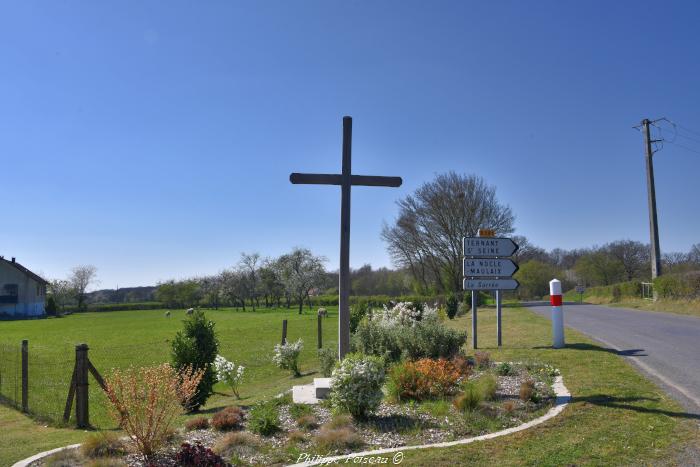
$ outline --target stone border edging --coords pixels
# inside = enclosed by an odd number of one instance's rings
[[[289,465],[288,467],[298,467],[318,465],[326,465],[336,463],[343,460],[361,456],[371,457],[383,454],[387,454],[419,449],[440,448],[473,443],[479,441],[491,439],[522,431],[540,424],[556,416],[562,412],[571,399],[571,395],[564,384],[562,376],[557,376],[552,386],[556,396],[555,405],[544,415],[518,426],[496,432],[474,437],[459,440],[429,444],[405,446],[372,450],[359,452],[343,455],[320,458]]]
[[[571,399],[571,395],[564,384],[562,376],[557,376],[552,386],[556,396],[555,404],[547,413],[542,416],[520,425],[496,432],[459,440],[429,444],[405,446],[364,451],[343,455],[312,459],[314,460],[289,465],[288,467],[298,467],[318,465],[326,465],[360,456],[375,456],[379,455],[419,449],[440,448],[473,443],[479,441],[491,439],[526,430],[553,418],[563,411]],[[74,444],[42,452],[13,464],[12,467],[28,467],[31,463],[61,451],[80,448],[81,444]]]
[[[12,465],[12,467],[28,467],[32,463],[43,458],[60,452],[79,448],[82,444],[74,444],[42,452],[30,457],[23,460],[19,461]]]

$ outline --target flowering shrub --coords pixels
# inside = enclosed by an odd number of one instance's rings
[[[286,343],[283,345],[277,344],[274,349],[273,362],[280,368],[290,370],[294,376],[300,376],[301,374],[298,365],[298,360],[303,347],[303,343],[302,339],[298,339],[295,343]]]
[[[347,411],[355,418],[364,418],[378,407],[383,397],[382,388],[385,378],[385,374],[382,359],[375,357],[356,354],[349,354],[345,358],[333,372],[331,383],[331,402],[334,407]]]
[[[382,312],[378,314],[378,320],[381,325],[386,327],[403,326],[415,326],[420,321],[424,321],[437,320],[438,316],[437,312],[437,308],[431,307],[426,304],[419,304],[415,305],[411,302],[400,302],[390,307],[384,305]]]
[[[220,355],[217,355],[214,361],[214,367],[218,381],[223,382],[229,386],[236,398],[240,398],[239,392],[239,388],[244,376],[245,367],[241,365],[237,365]]]
[[[408,361],[398,364],[392,368],[389,378],[389,394],[395,401],[408,400],[419,400],[441,398],[454,393],[463,377],[462,371],[450,361],[443,359],[436,360],[428,359],[422,359],[415,362]]]
[[[135,445],[137,449],[146,459],[150,458],[158,447],[166,440],[175,419],[190,402],[196,394],[198,386],[204,374],[204,370],[194,370],[188,366],[178,372],[167,363],[153,367],[129,368],[125,370],[115,370],[106,380],[106,394],[111,403],[110,410],[111,414]]]

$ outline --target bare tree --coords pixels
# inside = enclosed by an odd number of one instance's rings
[[[630,281],[636,278],[649,276],[650,252],[649,245],[637,241],[629,240],[617,240],[606,245],[602,248],[611,256],[619,261],[623,266],[627,280]]]
[[[298,300],[299,310],[300,315],[303,310],[303,301],[308,298],[312,289],[320,287],[323,283],[325,276],[325,271],[324,264],[326,260],[323,256],[315,256],[310,250],[302,248],[295,248],[291,253],[283,255],[277,260],[281,282],[284,286],[288,294]]]
[[[513,233],[514,216],[510,208],[497,202],[495,187],[487,184],[482,177],[474,175],[460,175],[454,172],[439,175],[432,181],[424,184],[413,194],[398,202],[399,215],[393,226],[385,226],[381,236],[387,243],[389,252],[395,264],[410,271],[418,284],[426,289],[432,288],[437,292],[460,291],[462,282],[462,236],[475,236],[480,228],[493,229],[500,235]]]
[[[69,280],[75,293],[78,304],[78,309],[80,310],[84,309],[85,304],[86,292],[91,285],[99,283],[96,278],[97,276],[97,267],[90,265],[81,265],[73,268]]]

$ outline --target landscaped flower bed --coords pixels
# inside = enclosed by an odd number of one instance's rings
[[[187,381],[188,370],[179,373],[167,366],[132,371],[131,379],[108,379],[108,388],[119,381],[125,389],[112,399],[121,403],[120,393],[131,395],[113,411],[128,435],[129,442],[98,433],[92,435],[79,451],[64,452],[35,463],[44,466],[80,465],[87,466],[175,466],[280,465],[296,462],[300,457],[337,455],[367,450],[444,442],[498,431],[520,425],[539,416],[554,404],[552,384],[559,370],[539,362],[492,362],[489,353],[479,352],[469,357],[460,353],[467,336],[446,327],[434,308],[403,303],[361,319],[353,339],[354,354],[347,355],[333,370],[329,398],[316,405],[295,404],[289,394],[246,407],[232,405],[206,417],[195,415],[181,428],[155,423],[151,414],[162,413],[163,420],[172,420],[178,407],[171,402],[179,396],[183,408],[188,409],[194,394],[191,389],[201,378],[204,370],[199,370],[186,397],[177,389],[178,381]],[[299,342],[276,347],[272,358],[279,367],[298,375],[298,350],[303,344]],[[242,377],[230,362],[218,357],[216,373],[221,380],[229,378],[235,394]],[[164,384],[148,385],[150,372],[157,370]]]

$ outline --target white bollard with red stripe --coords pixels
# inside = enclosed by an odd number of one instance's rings
[[[563,316],[562,295],[561,282],[556,279],[550,280],[550,302],[552,306],[552,324],[553,348],[562,348],[565,346],[564,331]]]

